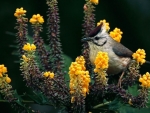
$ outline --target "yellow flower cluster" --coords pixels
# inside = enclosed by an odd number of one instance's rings
[[[86,96],[86,93],[89,93],[89,86],[90,80],[90,76],[88,71],[86,71],[86,69],[84,65],[85,65],[85,60],[83,56],[78,56],[80,57],[77,57],[75,62],[72,62],[70,67],[69,67],[70,83],[70,93],[73,95],[71,100],[73,101],[71,102],[75,101],[75,96],[80,95]]]
[[[143,87],[150,88],[150,73],[148,72],[139,78],[139,82],[143,83],[142,84],[141,86]]]
[[[15,17],[20,17],[25,15],[26,11],[27,10],[23,10],[22,6],[19,10],[19,8],[17,8],[14,14]]]
[[[36,46],[33,44],[28,43],[24,45],[23,48],[24,51],[35,51],[36,50]]]
[[[7,66],[6,68],[3,64],[1,65],[0,66],[0,76],[1,78],[3,74],[7,72]]]
[[[107,84],[108,79],[106,77],[107,75],[106,70],[108,67],[108,63],[109,59],[108,54],[107,52],[100,52],[102,51],[98,52],[96,57],[95,60],[94,64],[95,64],[94,72],[97,73],[96,81],[104,85],[108,85]]]
[[[95,71],[95,73],[99,72],[99,69],[103,69],[101,70],[106,69],[108,68],[108,63],[109,59],[108,54],[107,52],[100,52],[102,51],[98,52],[94,63],[95,65],[94,73]]]
[[[46,71],[43,75],[45,76],[43,77],[48,77],[52,79],[54,78],[54,73],[49,71],[47,73]]]
[[[102,23],[105,24],[105,27],[108,32],[110,28],[109,25],[109,24],[110,23],[106,22],[105,18],[104,20],[99,20],[101,21],[97,23],[97,27],[98,26]]]
[[[44,22],[43,16],[42,16],[39,14],[35,15],[33,15],[29,22],[33,24],[43,24]]]
[[[90,0],[90,2],[96,5],[99,3],[99,0]]]
[[[118,42],[120,42],[120,41],[122,37],[123,32],[119,29],[117,28],[114,29],[114,30],[110,32],[110,36],[115,40]]]
[[[134,60],[135,59],[138,63],[140,63],[141,65],[146,62],[145,57],[146,59],[146,54],[144,49],[138,49],[135,54],[134,52],[132,56]]]
[[[6,82],[9,83],[11,82],[11,80],[8,76],[8,75],[4,73],[7,73],[7,66],[6,68],[3,64],[1,65],[0,66],[0,78],[4,77]],[[1,78],[0,80],[1,82]]]

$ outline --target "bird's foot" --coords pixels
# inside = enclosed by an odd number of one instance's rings
[[[121,84],[123,76],[125,72],[123,71],[118,81],[118,82],[117,86],[121,88]]]

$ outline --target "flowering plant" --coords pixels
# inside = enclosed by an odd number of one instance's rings
[[[48,17],[47,22],[48,29],[47,36],[49,44],[46,45],[40,35],[43,29],[42,25],[45,21],[43,17],[39,14],[34,14],[29,21],[32,25],[33,33],[32,39],[27,38],[28,32],[27,26],[28,18],[26,18],[26,11],[22,8],[17,8],[14,15],[17,19],[17,24],[15,28],[18,32],[16,33],[19,53],[20,61],[20,68],[22,75],[24,81],[26,81],[26,86],[32,88],[36,96],[41,98],[41,101],[36,101],[36,99],[31,98],[32,102],[44,105],[54,106],[61,109],[60,113],[65,111],[69,113],[87,113],[96,112],[93,110],[98,109],[99,112],[113,112],[117,111],[119,107],[117,103],[122,103],[129,104],[131,107],[142,108],[146,107],[148,102],[148,92],[150,85],[150,73],[148,72],[142,76],[139,72],[140,66],[146,62],[145,58],[146,56],[144,49],[138,49],[132,56],[133,58],[127,69],[124,73],[124,76],[121,75],[120,79],[107,75],[107,70],[109,66],[109,60],[108,53],[100,51],[97,54],[96,58],[91,60],[94,60],[94,64],[91,64],[89,57],[89,47],[87,42],[84,43],[83,42],[81,56],[76,57],[75,62],[72,62],[69,68],[69,72],[68,72],[70,80],[68,81],[65,80],[66,73],[64,70],[64,64],[63,53],[61,49],[61,45],[59,37],[59,16],[57,4],[57,0],[45,0],[49,8],[47,14]],[[12,106],[19,112],[24,113],[28,113],[33,112],[40,113],[40,111],[34,110],[25,104],[25,102],[20,95],[18,95],[16,90],[14,90],[10,84],[11,80],[8,76],[7,72],[7,68],[2,64],[0,67],[0,92],[4,99],[9,101]],[[95,26],[95,22],[94,7],[98,4],[98,0],[86,0],[86,3],[84,5],[84,16],[83,31],[83,35],[86,36],[92,31]],[[114,30],[109,33],[112,38],[120,43],[122,36],[122,32],[119,28],[115,28]],[[135,96],[131,94],[127,91],[128,86],[133,86],[134,84],[138,84],[139,93]],[[108,33],[110,28],[106,20],[102,20],[96,24],[99,25],[102,23],[105,24],[105,28]],[[23,95],[27,97],[27,94]],[[121,83],[119,82],[121,79]]]

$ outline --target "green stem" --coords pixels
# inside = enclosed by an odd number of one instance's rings
[[[97,105],[92,108],[95,109],[96,109],[100,107],[104,106],[112,102],[110,101],[100,104]]]
[[[34,101],[24,100],[21,101],[24,103],[34,103]],[[10,102],[7,100],[0,100],[0,102]]]

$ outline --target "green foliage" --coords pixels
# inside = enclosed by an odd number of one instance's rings
[[[66,72],[65,77],[66,82],[68,87],[69,87],[69,80],[70,80],[68,72],[69,72],[69,67],[72,61],[72,59],[68,56],[64,54],[63,55],[65,64],[64,68],[65,66],[64,71]]]
[[[14,98],[18,99],[14,101],[19,105],[19,107],[23,107],[21,108],[20,109],[24,108],[22,109],[26,111],[24,112],[31,113],[32,113],[32,110],[29,108],[31,107],[29,107],[25,104],[23,98],[22,100],[22,96],[18,95],[17,91],[15,90],[14,89],[13,94]],[[17,106],[11,105],[15,107],[14,108]],[[19,113],[19,112],[18,111],[18,113]]]
[[[138,90],[139,84],[137,82],[136,84],[132,85],[134,86],[128,87],[128,92],[134,96],[137,96],[139,94]]]
[[[36,103],[42,105],[51,105],[46,97],[47,96],[44,96],[41,92],[37,92],[33,91],[33,94],[24,94],[29,97]],[[53,106],[54,106],[54,105],[53,104]]]
[[[16,90],[14,90],[13,94],[14,92],[14,98],[15,96],[17,98],[16,102],[23,107],[25,107],[23,103],[22,104],[22,99],[18,94]]]

